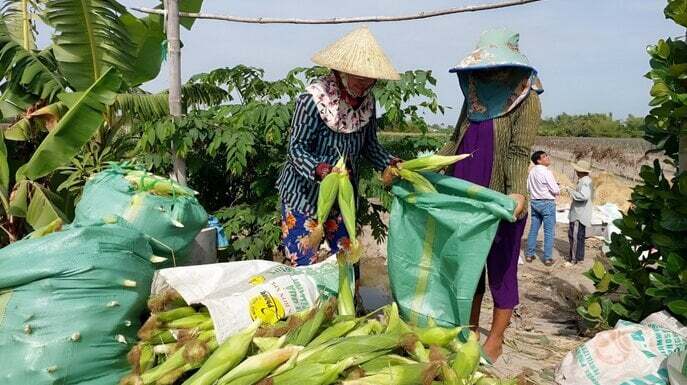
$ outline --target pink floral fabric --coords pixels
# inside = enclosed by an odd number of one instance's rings
[[[339,88],[335,76],[331,74],[314,82],[306,88],[306,92],[312,95],[318,111],[323,122],[332,130],[339,133],[353,133],[359,131],[368,124],[374,111],[374,98],[371,93],[367,95],[359,107],[355,109],[349,105],[341,98]]]

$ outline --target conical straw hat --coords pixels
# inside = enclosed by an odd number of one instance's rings
[[[362,27],[353,31],[317,53],[312,58],[313,62],[319,65],[342,72],[358,76],[376,79],[397,80],[401,79],[398,72],[385,54],[372,34],[366,27]]]

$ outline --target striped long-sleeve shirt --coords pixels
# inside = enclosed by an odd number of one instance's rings
[[[369,160],[373,167],[380,171],[387,167],[394,158],[381,145],[377,138],[377,125],[375,112],[367,125],[357,132],[348,134],[336,132],[327,127],[321,118],[311,94],[303,94],[298,97],[292,122],[287,160],[277,182],[277,187],[279,191],[282,203],[290,208],[312,215],[316,212],[319,184],[315,171],[318,164],[323,163],[334,165],[341,155],[345,155],[351,172],[351,179],[357,191],[358,171],[361,156]]]

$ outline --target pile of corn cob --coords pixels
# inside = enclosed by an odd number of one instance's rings
[[[249,327],[219,344],[215,338],[212,321],[205,307],[188,306],[175,291],[170,291],[149,299],[151,316],[139,331],[140,342],[128,353],[133,372],[121,380],[120,385],[148,384],[219,385],[324,385],[331,384],[354,385],[421,385],[516,384],[490,377],[478,371],[479,355],[479,344],[474,333],[463,343],[459,342],[460,328],[444,328],[434,325],[424,328],[414,327],[401,320],[396,305],[392,304],[362,317],[344,316],[337,314],[335,299],[324,301],[316,308],[304,313],[294,315],[273,325],[264,325],[258,320]]]
[[[165,196],[182,196],[186,195],[193,196],[198,194],[197,192],[187,187],[181,185],[170,179],[158,176],[148,172],[139,170],[128,170],[124,178],[131,184],[132,188],[140,192],[147,192],[154,195]]]

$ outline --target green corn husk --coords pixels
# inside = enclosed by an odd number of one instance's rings
[[[362,336],[374,334],[379,334],[383,331],[383,327],[379,321],[373,319],[369,320],[363,325],[350,332],[347,336],[349,337],[358,336]]]
[[[131,184],[133,188],[139,191],[143,191],[162,196],[196,195],[198,193],[186,187],[180,185],[172,180],[141,171],[131,171],[123,177]]]
[[[144,384],[150,384],[154,383],[161,378],[190,363],[187,360],[189,355],[186,352],[186,345],[185,345],[171,355],[163,362],[161,364],[142,373],[140,377]],[[208,345],[209,350],[216,348],[216,341],[214,335],[214,331],[207,331],[202,333],[198,337],[199,341]]]
[[[189,329],[198,327],[205,323],[207,325],[207,321],[211,321],[210,315],[196,313],[192,315],[177,319],[171,321],[166,323],[166,326],[171,329]]]
[[[218,380],[217,385],[251,385],[261,380],[266,377],[276,368],[296,355],[301,351],[303,347],[291,345],[283,348],[259,354],[249,357]]]
[[[429,180],[427,180],[424,176],[417,172],[406,169],[401,169],[397,172],[401,178],[411,183],[417,193],[434,193],[438,191],[436,189]]]
[[[479,338],[476,333],[471,332],[467,342],[463,344],[456,354],[456,356],[452,363],[452,367],[455,371],[459,379],[464,381],[470,379],[476,371],[478,367],[480,358],[480,351]]]
[[[171,330],[158,330],[151,335],[148,339],[141,339],[154,345],[171,343],[178,342]]]
[[[337,262],[339,274],[338,295],[337,300],[338,314],[342,316],[355,316],[355,304],[353,292],[351,286],[351,272],[352,264],[347,261],[347,258],[344,252],[340,252],[337,256]]]
[[[324,363],[335,363],[340,361],[344,358],[362,354],[391,350],[401,345],[402,337],[397,335],[390,335],[382,334],[378,335],[345,337],[335,340],[333,344],[325,344],[321,351],[316,350],[316,354],[308,354],[301,360],[299,356],[298,364],[307,362]]]
[[[257,347],[259,352],[267,352],[273,350],[278,349],[284,346],[286,339],[287,335],[280,337],[253,337],[253,344]]]
[[[157,320],[161,322],[168,322],[198,314],[195,309],[189,306],[184,306],[186,307],[182,307],[162,312],[156,314]]]
[[[210,356],[200,369],[191,377],[182,384],[184,385],[210,385],[238,364],[246,356],[248,349],[255,334],[262,321],[258,319],[252,325],[240,332],[232,336],[220,345]]]
[[[460,327],[452,328],[445,328],[434,326],[436,327],[421,328],[417,327],[413,328],[413,332],[417,335],[422,343],[426,345],[448,346],[448,344],[455,340],[458,334],[464,329]]]
[[[357,325],[357,321],[353,320],[346,320],[334,324],[329,327],[323,331],[310,342],[307,346],[310,347],[315,347],[323,344],[324,343],[343,336],[350,331]]]
[[[324,237],[324,224],[328,217],[334,204],[337,201],[339,185],[338,173],[331,173],[324,177],[319,186],[317,208],[316,214],[317,226],[309,235],[308,242],[310,249],[317,249],[321,243]]]
[[[391,366],[382,370],[374,375],[367,376],[354,380],[347,380],[342,382],[342,385],[414,385],[428,383],[436,376],[437,369],[436,365],[430,364],[421,364],[415,364]]]
[[[425,349],[424,345],[420,342],[416,335],[412,334],[408,334],[403,336],[403,344],[404,348],[413,359],[419,362],[426,363],[430,362],[429,352]]]
[[[394,302],[384,308],[384,311],[386,323],[386,327],[385,334],[404,334],[413,333],[412,328],[401,319],[399,313],[397,304]]]
[[[460,155],[450,156],[432,155],[405,161],[399,164],[399,168],[417,172],[420,171],[437,171],[445,167],[471,156],[471,154],[462,154]]]
[[[393,366],[402,365],[417,364],[418,362],[408,358],[395,354],[387,354],[373,359],[360,365],[366,374],[367,375],[375,374],[388,367]]]
[[[293,330],[287,334],[286,343],[292,345],[306,346],[316,335],[323,323],[326,317],[326,313],[333,307],[333,302],[331,300],[321,304],[314,312],[314,315],[308,319],[299,327]]]
[[[456,373],[450,365],[443,363],[441,366],[440,371],[443,381],[443,385],[463,385],[464,383],[458,379],[458,377]]]
[[[343,372],[345,370],[352,365],[353,359],[350,358],[342,360],[337,363],[333,364],[311,363],[299,365],[292,369],[271,377],[260,383],[260,385],[326,385],[334,383]]]
[[[152,346],[148,344],[141,344],[140,351],[140,355],[139,359],[138,366],[140,373],[143,373],[150,369],[154,365],[155,361],[155,356],[154,351]]]

